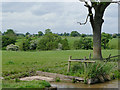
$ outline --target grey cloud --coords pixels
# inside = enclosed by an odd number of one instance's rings
[[[85,5],[82,3],[74,3],[76,2],[68,3],[70,2],[66,3],[61,2],[61,3],[44,2],[36,3],[31,3],[33,2],[28,3],[24,2],[26,3],[4,3],[3,6],[3,30],[5,30],[8,28],[12,28],[19,32],[21,32],[25,33],[28,31],[31,33],[36,33],[40,30],[43,31],[48,28],[52,29],[53,32],[59,32],[57,33],[67,32],[71,32],[72,30],[76,30],[80,32],[81,33],[92,33],[92,30],[89,21],[88,21],[87,25],[81,26],[78,24],[77,23],[78,21],[83,22],[85,21],[87,14],[87,8],[83,6]],[[113,33],[117,31],[117,27],[116,20],[118,19],[116,14],[117,12],[117,6],[113,5],[112,5],[110,6],[109,6],[105,13],[105,23],[103,27],[103,31]],[[113,29],[116,29],[116,30],[113,31]],[[112,24],[111,26],[109,25]]]

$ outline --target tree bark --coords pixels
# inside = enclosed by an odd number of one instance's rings
[[[101,33],[102,21],[104,21],[100,18],[98,17],[94,17],[96,18],[95,21],[93,29],[93,59],[102,59],[101,46]]]
[[[101,60],[102,59],[101,46],[101,33],[102,25],[104,21],[103,18],[104,12],[106,8],[110,3],[109,2],[105,4],[100,3],[102,4],[96,5],[95,3],[91,3],[95,5],[93,5],[94,11],[95,9],[95,14],[93,18],[92,8],[92,7],[90,7],[86,2],[88,9],[90,18],[90,22],[93,30],[93,59],[100,59]]]

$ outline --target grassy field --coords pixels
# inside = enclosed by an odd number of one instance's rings
[[[109,45],[111,48],[112,49],[118,49],[118,45],[120,45],[120,42],[118,42],[118,38],[112,38],[114,39],[110,40]]]
[[[61,73],[61,74],[65,74],[67,70],[67,62],[70,55],[72,55],[74,59],[75,58],[84,58],[85,55],[88,59],[89,53],[92,53],[92,50],[69,50],[67,51],[45,51],[27,52],[21,51],[17,52],[11,51],[3,51],[2,54],[2,64],[3,76],[10,76],[14,77],[15,75],[18,76],[22,74],[25,74],[26,76],[31,72],[38,70],[50,72]],[[102,51],[103,53],[103,58],[108,57],[109,54],[116,55],[118,54],[118,51],[116,50],[104,50]],[[27,72],[29,73],[26,73]]]
[[[92,50],[68,50],[66,51],[36,51],[32,52],[26,51],[28,52],[22,51],[2,51],[2,64],[3,78],[4,76],[5,80],[3,80],[3,85],[1,86],[8,88],[16,87],[17,88],[35,88],[35,87],[39,88],[43,88],[50,85],[48,83],[44,81],[35,81],[27,82],[16,80],[16,79],[21,77],[25,77],[33,75],[35,75],[35,71],[39,70],[40,71],[56,73],[68,75],[67,71],[68,59],[71,54],[73,57],[74,58],[84,58],[84,56],[87,56],[88,59],[89,53],[92,53]],[[103,50],[102,53],[103,53],[103,57],[105,58],[109,56],[109,54],[116,55],[118,54],[118,50]],[[41,83],[39,84],[31,84],[33,83]],[[73,73],[72,75],[78,75]],[[11,79],[15,79],[15,80],[11,80]]]

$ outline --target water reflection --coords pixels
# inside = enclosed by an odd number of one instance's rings
[[[59,82],[55,82],[51,83],[51,85],[56,87],[59,88],[118,88],[118,81],[119,81],[120,84],[120,79],[118,80],[114,80],[105,82],[106,83],[101,83],[90,85],[85,84],[81,83],[67,83]]]

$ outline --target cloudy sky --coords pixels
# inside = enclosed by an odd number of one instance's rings
[[[78,2],[3,2],[2,5],[2,32],[6,31],[8,29],[12,29],[16,31],[18,33],[24,33],[28,32],[32,33],[36,33],[39,31],[43,31],[48,28],[52,30],[52,32],[57,33],[70,32],[74,30],[79,32],[80,33],[92,34],[92,30],[89,21],[88,22],[86,25],[81,26],[76,22],[84,22],[86,18],[88,12],[86,7],[84,7],[84,3]],[[102,31],[108,33],[117,33],[118,31],[118,5],[116,4],[111,4],[106,10],[105,15],[104,17],[105,21],[103,25]]]

